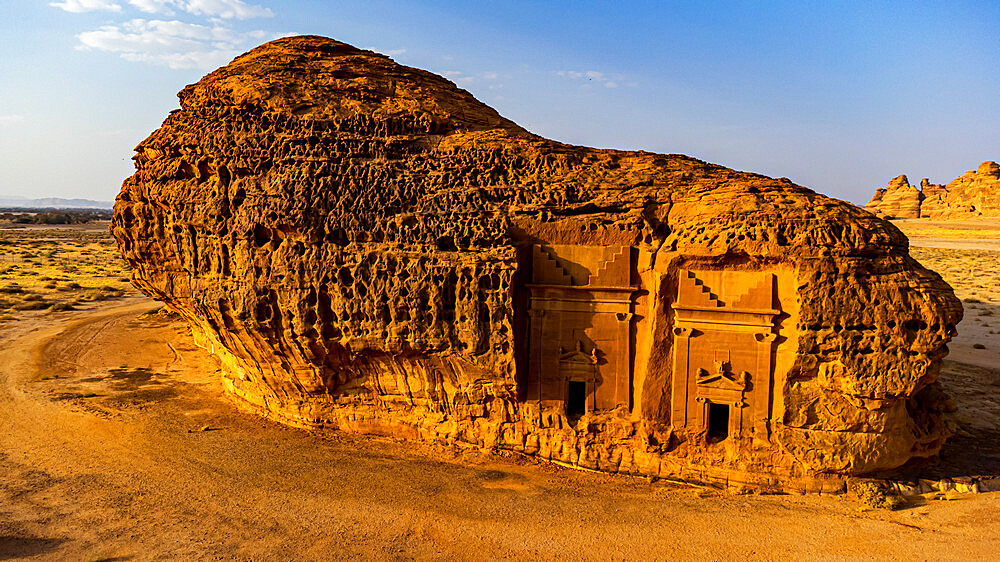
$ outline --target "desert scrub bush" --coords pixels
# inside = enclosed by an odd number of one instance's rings
[[[58,312],[71,311],[76,310],[72,304],[63,302],[57,302],[48,307],[48,312]]]
[[[902,497],[893,493],[887,491],[884,484],[874,481],[857,481],[851,483],[850,490],[862,503],[872,508],[894,510],[900,508],[906,503]]]
[[[38,310],[46,308],[51,304],[43,300],[34,300],[32,301],[27,301],[19,303],[14,305],[13,309],[21,311],[32,310]]]
[[[976,343],[971,346],[975,349],[986,349],[986,345],[980,343]]]
[[[23,293],[24,289],[16,282],[11,282],[5,286],[0,288],[0,293],[15,294]]]
[[[111,292],[96,291],[90,292],[81,297],[81,300],[88,301],[102,301],[120,298],[124,295],[124,291],[119,290],[115,290]]]

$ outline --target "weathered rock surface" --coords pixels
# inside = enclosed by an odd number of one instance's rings
[[[886,188],[878,188],[870,201],[865,205],[865,209],[883,218],[919,218],[958,219],[982,216],[1000,216],[1000,166],[996,162],[985,161],[975,170],[970,170],[946,185],[932,184],[924,177],[919,189],[909,184],[905,174],[891,180]]]
[[[227,390],[281,422],[509,449],[594,469],[768,488],[838,489],[843,476],[870,473],[936,454],[947,435],[940,413],[945,397],[934,379],[962,308],[948,285],[909,256],[902,232],[865,211],[780,179],[739,172],[688,157],[568,146],[530,134],[440,76],[396,64],[386,57],[321,37],[293,37],[264,44],[180,92],[180,108],[136,148],[136,172],[122,184],[112,229],[141,289],[186,317],[199,341],[222,357]]]
[[[906,175],[900,175],[889,182],[886,188],[879,188],[865,208],[876,213],[877,215],[891,218],[904,217],[919,217],[921,202],[923,195],[921,191],[910,184]]]

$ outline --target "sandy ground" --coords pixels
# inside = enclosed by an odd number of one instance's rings
[[[317,434],[283,427],[240,412],[222,395],[215,360],[194,346],[182,323],[161,314],[145,314],[156,304],[138,296],[81,302],[71,311],[23,310],[0,325],[0,559],[75,560],[230,559],[272,560],[349,558],[402,559],[781,559],[997,559],[1000,554],[1000,493],[962,495],[953,501],[912,500],[899,511],[873,510],[843,496],[740,496],[643,479],[574,471],[514,456],[502,458],[472,451],[334,433]],[[974,412],[951,420],[959,430],[947,462],[937,465],[938,472],[968,471],[970,466],[1000,471],[1000,370],[950,361],[941,379],[960,390],[954,395],[961,410]]]
[[[916,219],[893,221],[909,237],[912,255],[925,266],[939,273],[955,290],[956,294],[963,302],[965,317],[958,327],[958,335],[949,346],[951,361],[991,368],[1000,368],[1000,218],[945,222]]]

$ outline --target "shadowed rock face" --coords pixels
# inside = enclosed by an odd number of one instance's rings
[[[530,134],[440,76],[396,64],[387,57],[320,37],[293,37],[260,46],[180,92],[181,107],[136,148],[136,173],[124,182],[111,227],[141,289],[186,317],[197,338],[226,364],[225,388],[280,422],[512,449],[590,468],[775,488],[836,489],[842,476],[877,471],[936,454],[947,434],[939,412],[946,399],[934,380],[962,309],[947,283],[909,257],[902,232],[867,212],[783,180],[731,170],[684,156],[594,149],[557,143]]]

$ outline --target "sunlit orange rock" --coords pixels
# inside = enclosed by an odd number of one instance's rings
[[[793,184],[676,155],[594,149],[557,143],[529,133],[441,77],[329,39],[297,36],[264,44],[180,92],[180,108],[137,148],[135,174],[124,182],[111,228],[133,269],[135,285],[187,318],[200,342],[223,360],[226,390],[264,414],[286,423],[509,449],[593,469],[774,489],[837,490],[844,476],[869,473],[937,454],[947,434],[940,415],[945,398],[935,379],[962,307],[947,284],[907,255],[907,240],[893,225],[853,206]]]
[[[900,175],[889,182],[886,188],[879,188],[871,200],[865,205],[865,209],[881,217],[888,218],[920,218],[921,203],[924,197],[922,191],[910,184],[906,175]]]
[[[879,188],[869,202],[865,205],[865,209],[883,218],[912,218],[961,219],[985,216],[1000,216],[1000,165],[991,161],[985,161],[975,170],[966,171],[964,175],[953,180],[946,185],[931,184],[927,178],[922,179],[920,189],[910,185],[904,174],[893,179],[886,188]]]

